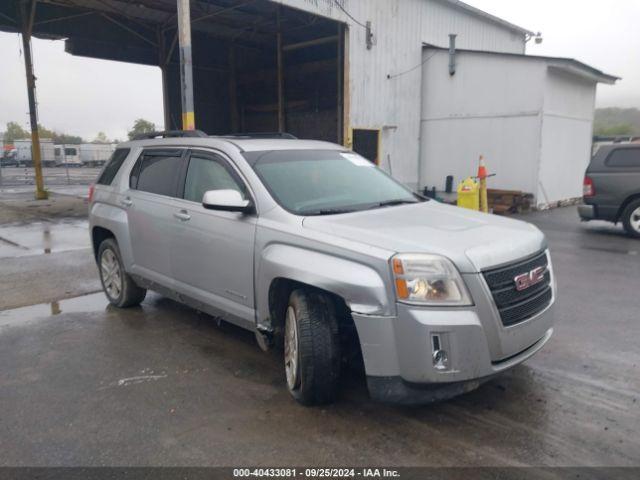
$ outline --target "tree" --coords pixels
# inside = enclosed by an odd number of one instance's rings
[[[127,134],[130,140],[131,140],[138,135],[155,131],[156,127],[154,126],[156,125],[151,122],[141,118],[138,118],[134,123],[133,127]]]
[[[4,138],[4,143],[12,143],[16,140],[30,138],[30,133],[23,129],[18,122],[8,122]]]
[[[55,144],[80,144],[84,142],[82,138],[83,137],[71,135],[63,133],[59,133],[54,131],[52,137]]]
[[[631,136],[635,134],[635,129],[633,125],[627,124],[618,124],[614,125],[608,126],[601,125],[597,125],[594,131],[595,135],[602,136]]]
[[[40,124],[38,124],[38,129],[40,138],[52,138],[54,137],[54,133],[53,131],[46,128]]]
[[[105,133],[101,131],[101,132],[98,133],[92,143],[100,143],[104,144],[105,143],[109,143],[109,141]]]

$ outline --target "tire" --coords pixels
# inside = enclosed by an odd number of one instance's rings
[[[338,324],[335,305],[330,296],[308,289],[298,289],[291,293],[285,315],[284,340],[284,363],[288,390],[299,403],[308,406],[331,403],[336,399],[340,374],[340,345],[338,333]]]
[[[622,215],[622,221],[625,229],[627,233],[631,236],[635,238],[640,238],[640,198],[631,202],[625,209]]]
[[[117,243],[114,238],[108,238],[101,243],[98,250],[98,267],[103,290],[107,298],[112,305],[121,308],[125,308],[139,305],[144,300],[147,290],[138,286],[131,277],[125,270],[122,263],[121,257]]]

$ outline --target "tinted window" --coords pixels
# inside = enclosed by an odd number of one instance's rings
[[[77,150],[74,148],[65,148],[65,155],[69,155],[72,156],[77,154]]]
[[[184,199],[201,203],[205,192],[212,190],[220,190],[229,189],[239,191],[246,199],[246,194],[242,183],[235,180],[231,172],[224,164],[222,159],[216,159],[209,157],[205,157],[194,154],[190,159],[185,182]]]
[[[175,195],[177,180],[180,173],[181,156],[157,155],[152,155],[144,154],[140,162],[139,172],[137,172],[137,178],[136,187],[138,190],[162,195],[171,196]]]
[[[607,166],[618,167],[640,167],[640,148],[625,148],[623,149],[617,149],[612,152],[609,156],[606,162]]]
[[[110,185],[115,177],[115,176],[119,170],[130,151],[129,149],[116,149],[102,172],[97,182],[98,184],[105,185]]]

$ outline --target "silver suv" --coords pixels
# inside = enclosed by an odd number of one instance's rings
[[[555,281],[544,235],[534,225],[449,206],[416,195],[362,157],[337,144],[281,138],[216,137],[187,133],[159,134],[120,145],[92,188],[90,203],[90,232],[102,283],[108,300],[118,308],[139,305],[148,288],[255,333],[261,348],[283,347],[286,384],[297,401],[309,405],[335,400],[342,367],[357,358],[363,362],[370,394],[376,400],[409,404],[442,400],[475,388],[489,378],[526,360],[542,348],[552,334]]]

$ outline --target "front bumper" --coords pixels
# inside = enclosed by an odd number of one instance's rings
[[[486,286],[478,275],[472,279],[464,278],[476,303],[473,307],[444,309],[422,308],[398,304],[396,317],[381,317],[353,314],[360,341],[371,396],[377,400],[398,403],[427,403],[445,399],[476,388],[484,381],[524,361],[541,349],[553,334],[553,302],[544,310],[530,319],[509,327],[503,326]],[[437,335],[441,348],[447,351],[448,363],[446,369],[436,369],[433,358],[433,335]]]

